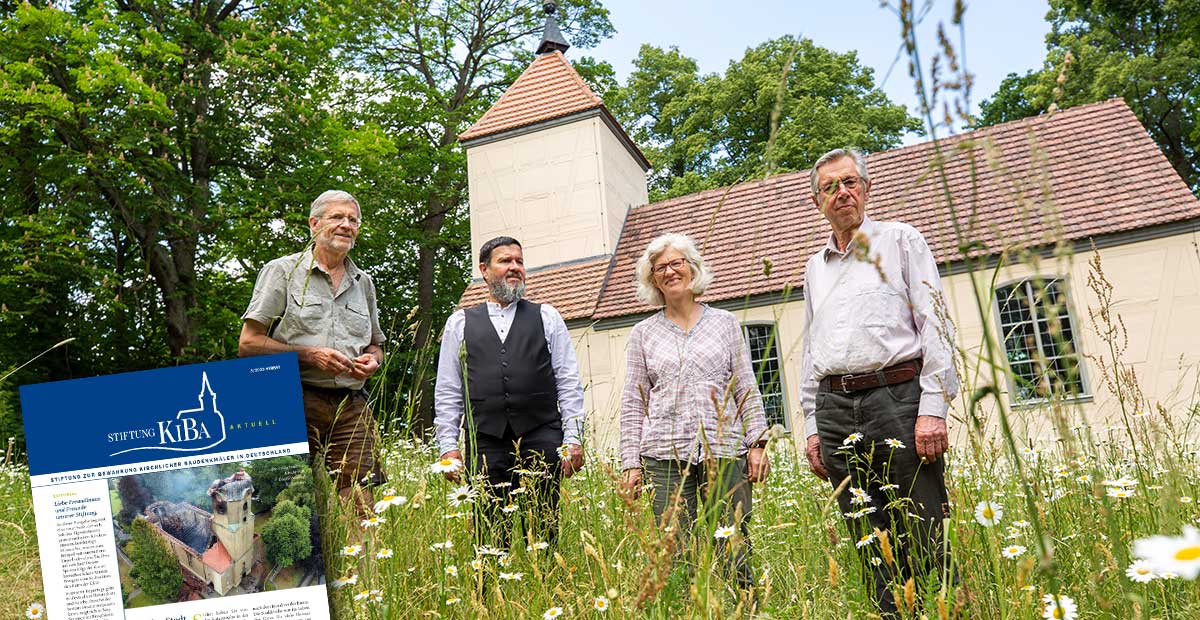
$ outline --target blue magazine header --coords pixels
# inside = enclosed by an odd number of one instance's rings
[[[306,433],[297,354],[287,353],[32,385],[19,387],[26,435],[30,475],[36,475],[305,442]]]

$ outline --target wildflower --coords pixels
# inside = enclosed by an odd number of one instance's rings
[[[1137,583],[1146,583],[1154,580],[1157,576],[1152,567],[1146,560],[1136,560],[1126,569],[1126,574],[1129,579]]]
[[[335,589],[339,589],[348,585],[353,585],[357,583],[358,579],[357,575],[353,574],[337,578],[333,581],[332,586]]]
[[[861,537],[855,544],[856,548],[861,548],[871,544],[876,540],[876,535],[872,532]]]
[[[556,450],[556,452],[560,460],[570,460],[571,456],[568,447],[564,444],[559,446]]]
[[[1064,595],[1059,595],[1047,594],[1042,597],[1045,604],[1042,618],[1056,620],[1073,620],[1076,616],[1077,610],[1076,605],[1073,599]]]
[[[1183,504],[1190,504],[1194,501],[1192,497],[1188,496],[1182,496],[1179,498],[1179,502]]]
[[[470,561],[470,565],[473,570],[477,572],[483,570],[483,562],[481,558],[476,558]]]
[[[1137,486],[1138,481],[1127,476],[1123,476],[1116,479],[1106,479],[1102,482],[1104,486],[1112,487],[1127,488]]]
[[[503,554],[498,557],[497,562],[500,566],[506,568],[510,566],[512,562],[512,557],[507,554]]]
[[[842,443],[843,446],[846,446],[858,443],[863,437],[862,433],[854,432],[845,438]]]
[[[344,546],[341,550],[341,555],[351,557],[356,557],[361,553],[362,549],[362,545],[350,545]]]
[[[1002,557],[1009,559],[1014,559],[1026,552],[1026,547],[1019,545],[1012,545],[1004,548],[1002,551]]]
[[[543,612],[543,620],[552,620],[559,617],[564,613],[561,607],[552,607]]]
[[[1003,508],[993,502],[985,500],[977,504],[975,511],[975,518],[978,523],[985,526],[990,527],[998,524],[1003,515]]]
[[[510,503],[502,507],[501,511],[506,514],[510,514],[516,511],[518,507],[514,504]]]
[[[1092,480],[1090,474],[1085,473],[1080,475],[1075,479],[1080,483],[1085,484],[1091,484]]]
[[[467,485],[463,485],[454,489],[446,495],[452,507],[458,507],[460,504],[473,502],[477,494],[476,490]]]
[[[1019,528],[1026,528],[1030,526],[1030,522],[1023,520],[1013,521],[1013,526]]]
[[[537,476],[539,477],[544,475],[544,472],[540,471],[521,468],[521,469],[512,470],[520,476]]]
[[[1153,570],[1165,579],[1168,572],[1190,580],[1195,579],[1200,572],[1200,531],[1191,526],[1183,526],[1181,537],[1154,536],[1134,541],[1134,553],[1141,559],[1146,560]]]
[[[466,517],[468,513],[461,511],[458,512],[450,513],[443,515],[443,519],[449,520]]]
[[[543,550],[549,547],[549,543],[541,541],[535,542],[527,546],[525,550],[530,552]]]
[[[446,542],[441,542],[432,544],[429,548],[431,551],[446,550],[453,548],[453,543],[449,540],[444,541]]]
[[[881,558],[877,556],[870,558],[870,563],[874,566],[880,566],[883,562],[882,558]]]
[[[502,556],[506,554],[506,552],[493,546],[481,546],[475,548],[476,555],[481,555]]]
[[[393,557],[393,550],[390,548],[384,548],[379,550],[376,554],[376,559],[387,559]]]
[[[500,482],[493,485],[492,486],[497,489],[512,487],[512,483],[507,481],[503,481],[505,482]]]
[[[394,489],[390,488],[385,490],[382,498],[374,504],[374,513],[381,514],[388,508],[392,506],[399,506],[404,504],[408,501],[407,497],[397,495]]]
[[[444,573],[448,576],[453,577],[457,577],[458,573],[458,568],[454,565],[449,565],[444,568]]]
[[[606,612],[609,607],[609,599],[604,596],[598,596],[594,599],[593,606],[593,610],[600,612]]]
[[[527,493],[527,488],[523,486],[518,488],[513,489],[508,493],[511,495],[518,495]]]
[[[34,602],[27,607],[26,612],[26,617],[30,620],[40,620],[45,617],[44,612],[45,611],[43,605],[39,602]]]
[[[500,580],[515,581],[520,581],[523,577],[523,573],[517,572],[503,572],[499,573]]]
[[[365,519],[361,521],[361,526],[364,528],[378,527],[382,523],[386,522],[385,518],[378,516],[372,516],[371,518]]]
[[[1131,488],[1109,488],[1106,494],[1110,497],[1122,499],[1132,497],[1135,493],[1135,489]]]
[[[857,519],[876,512],[877,508],[874,506],[868,506],[853,512],[843,513],[844,518]]]
[[[446,599],[445,603],[447,606],[454,605],[458,603],[462,600],[460,597],[454,597]]]
[[[363,589],[354,595],[353,599],[357,601],[359,600],[363,600],[367,599],[370,595],[370,591],[367,589]]]
[[[1022,591],[1031,592],[1036,590],[1036,586],[1035,586],[1031,584],[1026,584],[1028,585],[1023,586],[1020,588]]]
[[[734,532],[734,526],[726,526],[724,527],[718,527],[714,533],[714,538],[719,539],[726,539],[732,536]]]
[[[856,487],[852,487],[849,489],[852,496],[851,499],[851,503],[857,505],[869,504],[871,501],[869,494],[861,488]]]
[[[897,484],[888,484],[880,487],[880,490],[885,492],[898,490],[901,487]]]
[[[444,458],[432,464],[430,468],[433,473],[451,473],[459,471],[462,467],[462,463],[459,459],[451,458]]]
[[[904,443],[900,440],[895,438],[888,438],[884,440],[884,443],[893,449],[902,449],[906,447]]]

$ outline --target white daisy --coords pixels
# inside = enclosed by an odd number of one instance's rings
[[[598,596],[594,599],[593,606],[594,610],[602,613],[607,611],[609,607],[609,599],[604,596]]]
[[[393,550],[389,548],[383,548],[376,553],[376,559],[387,559],[393,557]]]
[[[870,504],[871,499],[868,493],[864,489],[856,487],[850,487],[851,499],[852,504],[859,505]]]
[[[734,534],[734,526],[726,526],[724,527],[718,527],[714,533],[714,538],[719,539],[726,539],[730,537]]]
[[[517,572],[503,572],[499,573],[500,580],[516,581],[520,581],[523,577],[523,573]]]
[[[339,589],[346,586],[356,584],[358,580],[358,576],[354,574],[336,578],[332,583],[332,587],[335,589]]]
[[[429,548],[431,551],[446,550],[453,548],[453,544],[451,540],[446,540],[445,542],[441,542],[432,544]]]
[[[1150,564],[1144,560],[1136,560],[1126,569],[1126,574],[1129,579],[1137,583],[1146,583],[1155,579],[1157,575]]]
[[[356,557],[361,553],[362,549],[362,545],[350,545],[344,546],[341,550],[341,555],[351,557]]]
[[[1057,596],[1050,594],[1043,595],[1043,601],[1045,605],[1043,612],[1043,618],[1053,620],[1072,620],[1076,617],[1077,609],[1074,600],[1068,596],[1062,595]]]
[[[526,546],[526,551],[532,552],[546,549],[549,547],[549,543],[541,541],[530,544]]]
[[[843,446],[846,446],[858,443],[863,437],[862,433],[856,432],[851,434],[844,439],[842,443]]]
[[[893,449],[902,449],[906,447],[904,443],[900,440],[896,438],[887,438],[883,442]]]
[[[444,573],[448,576],[453,577],[457,577],[458,573],[457,566],[453,565],[447,565],[444,569]]]
[[[435,473],[452,473],[458,471],[462,468],[462,464],[460,460],[455,458],[444,458],[434,463],[430,467],[431,471]]]
[[[563,609],[560,607],[552,607],[543,612],[543,620],[553,620],[560,617],[563,613]]]
[[[989,527],[997,525],[1000,521],[1003,515],[1003,507],[990,501],[985,500],[976,505],[975,516],[976,521],[982,525]]]
[[[361,520],[361,527],[366,528],[377,527],[386,521],[385,517],[377,516],[373,516],[366,519]]]
[[[1013,559],[1018,557],[1026,552],[1026,547],[1019,545],[1012,545],[1004,548],[1002,551],[1002,556],[1009,559]]]
[[[856,548],[862,548],[869,545],[875,541],[877,536],[872,532],[861,537],[855,544]]]
[[[394,489],[386,489],[381,499],[374,504],[374,512],[378,514],[382,513],[388,508],[392,506],[399,506],[404,504],[408,501],[407,497],[397,495]]]
[[[1165,578],[1168,572],[1190,580],[1195,579],[1200,572],[1200,529],[1185,524],[1182,529],[1182,535],[1178,537],[1164,536],[1154,536],[1134,541],[1134,554],[1147,562],[1156,573]]]
[[[452,507],[458,507],[460,504],[473,502],[477,495],[477,491],[468,485],[462,485],[454,489],[447,494],[447,498]]]
[[[42,620],[45,616],[45,610],[43,605],[39,602],[34,602],[29,605],[26,610],[26,617],[30,620]]]

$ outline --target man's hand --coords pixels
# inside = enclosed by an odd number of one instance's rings
[[[582,447],[577,444],[565,444],[567,451],[567,458],[561,459],[560,464],[562,473],[564,477],[568,478],[583,468],[584,464],[584,459]]]
[[[620,491],[634,501],[640,497],[643,480],[643,470],[640,468],[632,468],[624,471],[622,475],[622,479],[620,483]]]
[[[811,471],[816,475],[823,480],[828,480],[828,473],[823,463],[820,446],[820,440],[819,435],[814,434],[807,437],[806,456],[808,460]]]
[[[315,367],[335,376],[353,371],[355,367],[355,362],[345,355],[332,348],[322,347],[311,347],[301,351],[301,361],[309,366]]]
[[[946,422],[944,418],[933,416],[918,416],[915,428],[915,438],[917,454],[924,463],[932,463],[944,454],[948,447],[948,436]]]
[[[463,460],[462,459],[461,451],[456,449],[445,452],[440,456],[440,460],[451,459],[457,460],[460,465],[460,468],[456,470],[443,472],[443,476],[449,481],[457,484],[461,483],[462,479],[461,473]]]
[[[769,461],[765,448],[756,448],[750,448],[747,458],[748,468],[748,480],[752,483],[758,483],[765,482],[769,475],[770,468]]]
[[[371,353],[365,353],[352,360],[354,366],[349,374],[356,379],[365,380],[375,373],[379,369],[380,365],[376,356]]]

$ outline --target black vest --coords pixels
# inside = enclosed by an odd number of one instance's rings
[[[561,423],[558,407],[556,379],[546,338],[539,305],[518,299],[511,328],[505,341],[501,342],[489,317],[486,302],[465,310],[464,340],[466,351],[466,384],[471,410],[467,415],[467,425],[472,431],[499,438],[503,437],[506,426],[511,426],[514,435],[520,437],[531,430],[550,423]]]

